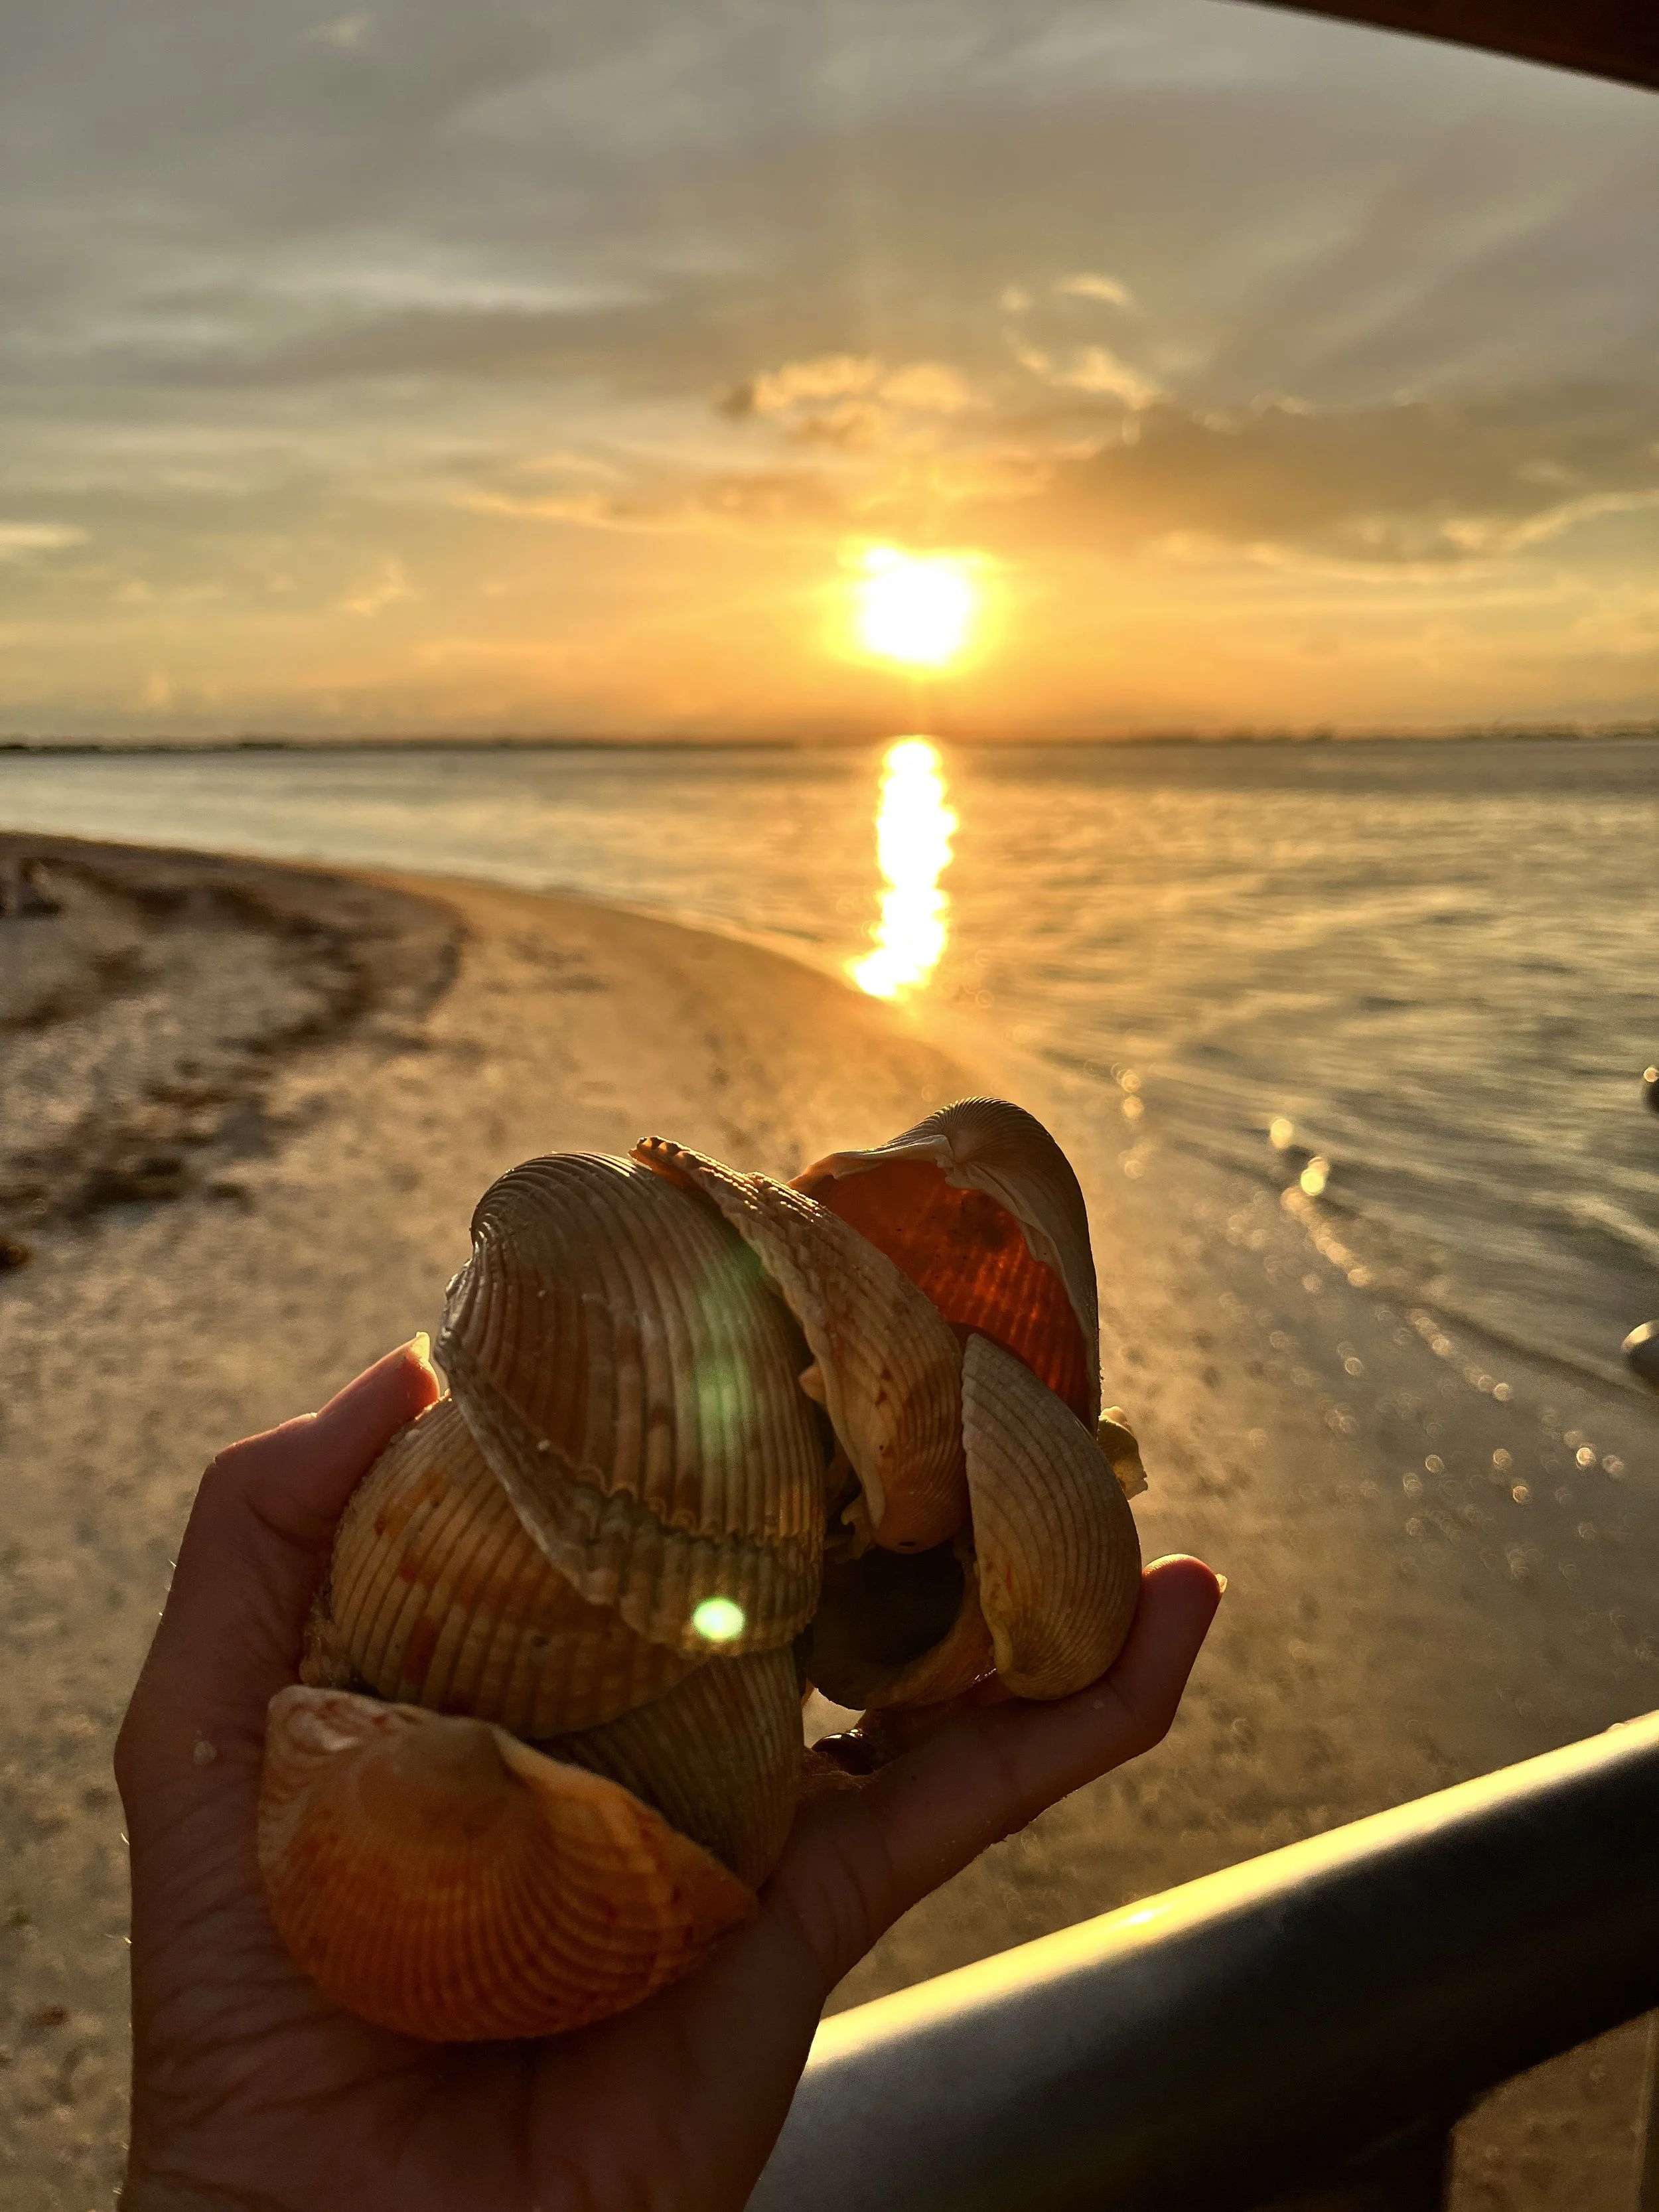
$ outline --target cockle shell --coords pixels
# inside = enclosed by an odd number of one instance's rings
[[[993,1638],[998,1675],[1018,1695],[1043,1699],[1066,1696],[1096,1680],[1116,1658],[1133,1622],[1141,1581],[1139,1538],[1129,1503],[1093,1436],[1023,1363],[984,1336],[974,1335],[964,1351],[963,1413],[981,1604]]]
[[[740,1239],[709,1209],[644,1167],[623,1161],[564,1154],[532,1161],[501,1177],[474,1212],[474,1256],[453,1283],[437,1348],[458,1407],[532,1538],[585,1599],[613,1607],[637,1634],[691,1653],[707,1648],[695,1617],[708,1598],[725,1600],[742,1617],[727,1649],[773,1650],[793,1637],[816,1602],[822,1538],[823,1440],[795,1381],[805,1358],[799,1334]]]
[[[664,1139],[650,1138],[635,1146],[635,1157],[671,1185],[699,1194],[744,1240],[798,1322],[814,1358],[801,1376],[802,1387],[818,1398],[858,1478],[876,1543],[896,1550],[922,1550],[953,1537],[967,1518],[967,1492],[959,1431],[960,1349],[939,1311],[874,1245],[814,1201],[764,1176],[742,1174]]]
[[[1131,1626],[1139,1591],[1140,1552],[1127,1495],[1145,1486],[1137,1443],[1114,1409],[1094,1437],[1026,1366],[988,1338],[973,1333],[964,1346],[962,1419],[972,1509],[971,1526],[952,1544],[913,1558],[874,1553],[826,1561],[820,1606],[799,1645],[809,1678],[837,1704],[881,1710],[954,1698],[993,1669],[1018,1696],[1060,1698],[1095,1680],[1114,1661]]]
[[[798,1645],[807,1676],[828,1698],[845,1706],[870,1709],[939,1702],[960,1694],[995,1666],[993,1641],[980,1605],[975,1564],[965,1532],[952,1542],[915,1555],[872,1549],[846,1560],[826,1561],[820,1606]]]
[[[1059,1698],[1103,1673],[1127,1635],[1139,1588],[1139,1548],[1125,1494],[1142,1480],[1135,1442],[1114,1408],[1099,1420],[1092,1256],[1077,1183],[1048,1133],[1019,1109],[982,1099],[946,1109],[888,1146],[819,1162],[797,1189],[652,1138],[628,1162],[573,1155],[530,1161],[493,1184],[474,1212],[472,1258],[452,1283],[437,1349],[451,1391],[395,1437],[347,1504],[307,1639],[301,1684],[272,1700],[259,1814],[259,1860],[274,1917],[293,1954],[332,1997],[371,2021],[437,2040],[541,2035],[607,2016],[688,1971],[749,1914],[787,1839],[801,1790],[801,1676],[842,1703],[888,1710],[897,1741],[908,1710],[956,1697],[994,1668],[1017,1695]]]
[[[549,1757],[577,1764],[616,1781],[658,1811],[678,1832],[695,1841],[756,1887],[772,1872],[788,1833],[798,1799],[802,1754],[799,1680],[793,1653],[789,1649],[742,1658],[708,1660],[676,1689],[598,1728],[538,1745]]]
[[[1036,1118],[1010,1102],[976,1097],[949,1105],[882,1146],[830,1154],[793,1178],[793,1187],[835,1212],[889,1256],[963,1334],[977,1330],[1018,1356],[1085,1422],[1092,1425],[1099,1412],[1098,1304],[1086,1209],[1075,1175],[1057,1142]]]
[[[594,1727],[670,1690],[707,1656],[641,1638],[615,1608],[591,1603],[547,1560],[483,1457],[453,1399],[443,1397],[397,1436],[351,1497],[337,1534],[319,1638],[327,1657],[310,1660],[301,1679],[355,1682],[384,1698],[492,1722],[528,1739]]]
[[[757,1909],[752,1890],[616,1783],[545,1757],[493,1725],[352,1694],[296,1686],[278,1692],[270,1708],[258,1827],[258,1859],[273,1918],[292,1955],[331,1998],[366,2020],[406,2034],[438,2041],[542,2036],[583,2025],[640,2001],[688,1971]]]

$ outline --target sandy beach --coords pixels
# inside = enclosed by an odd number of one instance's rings
[[[1138,1508],[1146,1550],[1197,1549],[1230,1575],[1231,1592],[1174,1735],[1156,1755],[1056,1808],[908,1917],[837,1993],[849,2004],[1256,1852],[1601,1728],[1652,1705],[1651,1600],[1639,1585],[1654,1423],[1639,1404],[1550,1375],[1494,1370],[1481,1347],[1425,1331],[1348,1267],[1329,1225],[1242,1179],[1193,1178],[975,1038],[939,1036],[770,950],[574,899],[22,838],[0,838],[0,878],[16,893],[0,921],[0,1629],[9,1658],[0,1692],[0,2192],[15,2212],[88,2212],[111,2201],[124,2142],[126,1872],[108,1753],[201,1465],[224,1442],[317,1403],[380,1352],[434,1322],[477,1194],[514,1161],[550,1149],[618,1151],[653,1132],[785,1176],[831,1147],[879,1141],[951,1097],[1000,1085],[1050,1118],[1083,1174],[1100,1266],[1106,1387],[1139,1429],[1153,1486]],[[1461,2131],[1456,2205],[1625,2212],[1643,2044],[1639,2026],[1504,2090]]]

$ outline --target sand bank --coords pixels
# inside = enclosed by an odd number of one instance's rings
[[[0,1275],[0,1632],[9,1656],[0,1692],[0,2188],[17,2212],[106,2203],[118,2171],[124,2120],[125,1868],[107,1755],[201,1464],[221,1443],[317,1402],[379,1351],[434,1321],[477,1194],[504,1167],[549,1148],[618,1151],[653,1130],[779,1174],[833,1146],[879,1140],[945,1098],[999,1081],[1052,1115],[1085,1173],[1100,1255],[1109,1389],[1138,1419],[1154,1483],[1140,1514],[1149,1549],[1200,1548],[1233,1584],[1176,1735],[1156,1757],[1057,1808],[908,1917],[838,1994],[848,2003],[1599,1725],[1652,1702],[1630,1632],[1613,1630],[1601,1582],[1582,1596],[1533,1566],[1496,1502],[1487,1424],[1536,1455],[1530,1379],[1502,1401],[1462,1378],[1384,1301],[1358,1287],[1270,1194],[1173,1172],[1085,1096],[1042,1095],[969,1039],[931,1040],[904,1018],[765,950],[569,899],[29,840],[0,840],[0,873],[30,854],[35,909],[0,920],[0,1230],[29,1256]],[[1559,2204],[1623,2209],[1636,2053],[1630,2036],[1466,2129],[1459,2204]]]

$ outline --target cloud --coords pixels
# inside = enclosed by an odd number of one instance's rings
[[[360,50],[367,42],[374,28],[374,17],[367,12],[349,15],[313,28],[307,35],[311,41],[348,52]]]
[[[1162,386],[1101,345],[1089,345],[1057,357],[1042,348],[1021,345],[1015,347],[1015,357],[1021,366],[1052,386],[1115,399],[1133,410],[1148,408],[1165,395]]]
[[[880,398],[891,406],[949,416],[975,407],[978,399],[969,380],[957,368],[935,361],[920,361],[903,366],[884,376],[878,388]]]
[[[548,489],[478,488],[462,494],[459,504],[475,514],[653,534],[735,531],[766,538],[824,540],[847,528],[855,511],[854,501],[819,471],[802,469],[758,468],[700,471],[642,461],[628,469],[611,471],[618,479],[609,486]]]
[[[1104,275],[1083,272],[1059,280],[1054,289],[1060,295],[1107,303],[1133,312],[1136,304],[1127,287],[1114,278]]]
[[[969,376],[957,367],[939,360],[916,360],[890,368],[879,356],[836,354],[787,362],[744,380],[716,398],[715,411],[737,422],[753,417],[769,420],[793,442],[838,448],[849,453],[872,452],[902,439],[912,446],[931,435],[930,427],[980,407],[983,403]]]
[[[1595,525],[1636,524],[1659,504],[1659,388],[1641,385],[1559,386],[1322,410],[1303,399],[1266,396],[1244,410],[1201,410],[1177,403],[1098,349],[1060,363],[1043,356],[1023,364],[1042,375],[1044,402],[1034,407],[1010,386],[994,396],[944,363],[917,364],[895,373],[874,356],[817,356],[757,378],[744,389],[767,394],[738,416],[822,456],[811,467],[724,459],[702,464],[620,448],[516,471],[464,495],[476,509],[605,528],[683,532],[708,527],[787,540],[828,538],[878,519],[899,535],[940,531],[1011,556],[1080,546],[1117,559],[1146,547],[1207,562],[1229,546],[1267,566],[1310,562],[1357,575],[1427,574],[1522,556]],[[921,445],[898,436],[888,394],[912,380],[929,434]]]
[[[984,505],[976,520],[994,535],[1030,542],[1090,540],[1119,548],[1190,534],[1231,544],[1297,546],[1359,563],[1459,563],[1538,546],[1583,524],[1659,505],[1659,388],[1641,385],[1561,386],[1326,411],[1269,402],[1235,414],[1202,414],[1162,400],[1133,416],[1131,437],[1106,424],[1085,443],[1077,417],[1024,427],[1024,443],[1035,459],[1046,438],[1065,437],[1070,447],[1037,464],[1024,494]]]
[[[881,362],[872,357],[840,354],[791,362],[757,376],[751,388],[753,410],[761,414],[781,414],[801,401],[820,401],[868,392],[876,386],[883,374]]]
[[[339,600],[341,611],[365,618],[374,618],[392,606],[416,596],[403,562],[391,558],[382,561],[375,577]]]
[[[0,520],[0,562],[23,561],[40,553],[61,550],[85,543],[88,533],[83,529],[62,524]]]

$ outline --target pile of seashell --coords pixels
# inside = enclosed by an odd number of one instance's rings
[[[1144,1482],[1133,1440],[1114,1413],[1100,1420],[1096,1279],[1081,1191],[1054,1139],[1018,1107],[979,1099],[951,1106],[881,1148],[832,1155],[785,1185],[650,1138],[627,1160],[558,1154],[518,1166],[487,1191],[472,1220],[473,1257],[451,1284],[437,1352],[451,1390],[394,1437],[347,1504],[296,1684],[271,1701],[259,1814],[259,1862],[275,1921],[293,1955],[333,1999],[366,2020],[438,2041],[547,2035],[619,2012],[690,1970],[748,1917],[789,1832],[802,1782],[801,1697],[812,1686],[842,1705],[885,1710],[946,1700],[994,1671],[1021,1698],[1057,1698],[1096,1680],[1121,1648],[1139,1596],[1139,1550],[1127,1499]]]

